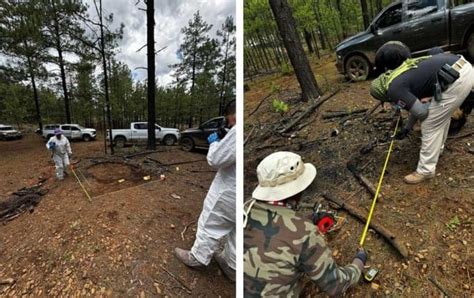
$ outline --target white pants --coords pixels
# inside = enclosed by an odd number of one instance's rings
[[[217,192],[218,188],[214,180],[204,202],[203,209],[200,215],[197,228],[196,238],[191,251],[193,255],[201,264],[208,265],[218,248],[220,239],[227,236],[227,239],[223,253],[223,256],[229,266],[235,270],[236,258],[236,233],[235,218],[236,208],[235,191],[225,191],[221,193]]]
[[[422,135],[420,155],[417,168],[417,172],[421,174],[434,174],[436,170],[436,166],[441,152],[444,147],[444,144],[447,138],[452,114],[463,102],[467,97],[471,91],[474,91],[474,70],[471,64],[467,63],[462,68],[460,72],[460,76],[446,91],[442,93],[442,97],[441,101],[437,102],[433,100],[430,105],[428,117],[421,123],[421,131]]]
[[[69,165],[70,164],[68,155],[67,153],[63,155],[54,153],[56,154],[53,154],[53,158],[55,165],[56,170],[56,174],[57,178],[61,180],[64,179],[64,171]]]

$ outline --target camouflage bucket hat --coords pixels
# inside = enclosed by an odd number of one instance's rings
[[[254,191],[252,195],[255,199],[263,201],[280,201],[293,196],[303,191],[312,183],[316,176],[317,172],[315,166],[309,163],[303,163],[300,155],[290,152],[281,151],[271,154],[261,161],[257,168],[257,173],[259,184]]]

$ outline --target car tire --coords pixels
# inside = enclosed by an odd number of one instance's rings
[[[177,140],[177,138],[173,135],[169,134],[171,135],[165,135],[165,137],[163,139],[163,143],[168,146],[171,146],[175,144]]]
[[[181,145],[183,150],[189,152],[193,150],[195,146],[194,142],[191,137],[186,137],[181,139]]]
[[[474,32],[472,32],[467,40],[467,51],[468,55],[472,62],[473,60],[474,62]]]
[[[353,55],[346,60],[345,67],[346,75],[348,79],[355,82],[360,81],[365,81],[368,77],[370,73],[370,64],[368,60],[364,57],[360,55]]]
[[[87,134],[85,134],[85,136],[84,134],[82,138],[83,140],[83,141],[87,142],[91,141],[91,136]]]
[[[126,142],[126,138],[122,136],[117,136],[116,138],[115,136],[114,142],[116,147],[121,148],[125,147]]]

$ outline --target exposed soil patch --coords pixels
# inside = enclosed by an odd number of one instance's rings
[[[194,240],[196,225],[191,223],[197,221],[206,193],[214,174],[205,161],[175,166],[163,167],[158,164],[205,159],[205,154],[197,152],[191,153],[181,151],[178,147],[159,147],[158,152],[125,160],[119,155],[131,153],[123,151],[113,158],[103,156],[102,142],[72,142],[76,172],[81,171],[87,181],[78,173],[85,187],[90,191],[93,200],[89,202],[72,173],[61,182],[54,180],[54,166],[42,140],[34,135],[26,135],[24,139],[13,142],[0,142],[0,202],[5,200],[20,188],[36,184],[40,178],[49,178],[43,186],[48,190],[32,213],[26,212],[0,227],[0,281],[10,278],[15,282],[0,285],[0,296],[99,296],[122,297],[153,296],[233,297],[235,292],[235,286],[224,277],[213,261],[207,271],[194,271],[181,264],[173,255],[174,247],[190,248]],[[170,276],[163,268],[179,278],[191,291]],[[145,162],[147,156],[160,162]],[[180,233],[189,225],[183,240]],[[150,181],[142,180],[145,175],[150,175]],[[159,180],[162,173],[166,179]],[[105,160],[113,163],[99,163]],[[99,164],[90,167],[94,162]]]
[[[434,278],[453,297],[472,297],[472,277],[474,273],[474,263],[472,251],[472,230],[474,186],[474,159],[472,153],[474,135],[448,140],[447,147],[440,159],[435,178],[419,185],[405,185],[402,180],[404,176],[415,170],[420,146],[420,131],[415,131],[410,137],[395,143],[382,188],[384,199],[377,202],[374,217],[386,227],[391,230],[408,249],[409,256],[405,259],[375,231],[370,230],[365,245],[369,252],[369,265],[376,267],[381,271],[375,282],[380,287],[374,291],[370,284],[361,282],[358,287],[349,290],[348,295],[365,296],[437,297],[441,292],[429,278]],[[283,77],[276,74],[247,82],[250,90],[245,93],[245,106],[246,112],[245,135],[249,137],[245,150],[245,193],[248,198],[257,184],[256,167],[263,158],[274,151],[285,150],[294,151],[316,166],[318,173],[315,181],[305,194],[304,201],[310,205],[321,199],[321,193],[328,192],[367,212],[370,207],[372,196],[358,181],[347,167],[347,163],[357,157],[356,167],[371,183],[376,185],[388,148],[388,138],[393,130],[393,117],[389,108],[377,110],[368,121],[363,121],[364,114],[323,120],[322,115],[338,112],[347,112],[371,108],[377,103],[368,95],[369,82],[347,83],[336,71],[332,61],[312,66],[316,75],[323,74],[328,80],[318,79],[326,93],[338,88],[339,92],[308,117],[299,123],[308,123],[302,129],[297,126],[285,134],[278,133],[278,128],[283,126],[305,109],[310,103],[293,102],[298,97],[299,89],[295,76]],[[364,224],[342,210],[338,213],[347,218],[347,223],[334,235],[327,237],[337,263],[345,264],[351,261],[357,248]],[[289,112],[283,116],[272,111],[272,98],[278,98],[289,104]],[[263,102],[258,110],[250,117],[248,111],[253,111],[264,97],[277,88],[271,85],[280,85],[280,90]],[[474,130],[474,115],[471,114],[461,134]],[[304,290],[307,295],[316,295],[319,291],[309,282]],[[309,215],[310,209],[300,211]]]

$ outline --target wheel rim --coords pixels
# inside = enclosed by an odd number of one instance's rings
[[[184,139],[182,142],[182,145],[185,150],[191,150],[193,146],[192,141],[188,139]]]
[[[359,79],[365,77],[367,74],[367,70],[366,66],[364,62],[360,60],[352,60],[349,64],[349,72],[352,77],[356,79]]]
[[[172,137],[169,137],[165,138],[165,144],[169,146],[173,145],[174,143],[174,139]]]
[[[116,145],[119,147],[124,147],[125,143],[126,142],[122,139],[117,139],[116,141]]]

